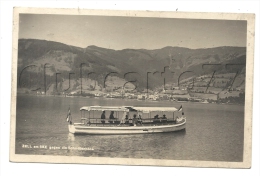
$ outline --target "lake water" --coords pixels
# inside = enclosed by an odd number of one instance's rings
[[[126,135],[74,135],[69,133],[66,118],[69,106],[74,122],[80,122],[80,116],[79,108],[83,106],[103,105],[112,106],[121,106],[125,105],[132,106],[169,106],[180,107],[181,103],[166,101],[160,102],[129,100],[113,99],[104,99],[77,97],[72,98],[41,96],[32,96],[18,95],[17,100],[16,135],[16,141],[15,150],[16,154],[49,155],[106,157],[160,159],[183,160],[220,161],[239,162],[243,161],[244,118],[244,106],[240,105],[236,105],[188,103],[182,103],[187,120],[186,129],[182,131],[169,133]],[[61,149],[68,146],[75,147],[88,148],[85,150]],[[43,148],[41,150],[40,145],[47,146],[47,149]],[[50,149],[50,147],[61,147],[56,149]]]

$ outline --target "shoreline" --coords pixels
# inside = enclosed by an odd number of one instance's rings
[[[110,98],[104,97],[86,96],[70,96],[52,95],[48,94],[46,95],[28,94],[22,93],[18,93],[17,92],[16,97],[21,96],[25,96],[42,97],[52,97],[69,98],[90,98],[97,99],[114,100],[121,100],[132,101],[149,102],[155,102],[153,103],[160,102],[172,102],[181,104],[183,103],[202,104],[208,104],[225,105],[236,105],[245,106],[245,104],[237,103],[222,103],[210,102],[204,103],[206,102],[201,102],[185,101],[179,102],[175,100],[152,100],[148,99],[142,100],[137,99],[121,98]]]

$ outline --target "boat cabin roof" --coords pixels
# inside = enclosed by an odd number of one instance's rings
[[[134,109],[138,111],[142,111],[143,113],[156,112],[173,112],[178,110],[174,107],[134,107]]]
[[[141,112],[145,113],[154,112],[172,112],[177,111],[177,108],[173,107],[142,107],[124,106],[91,106],[85,106],[81,108],[80,109],[80,110],[91,111],[115,111],[132,112]]]
[[[83,106],[85,107],[81,107],[80,110],[93,111],[124,111],[128,112],[130,110],[126,108],[122,106],[123,107],[109,106]]]

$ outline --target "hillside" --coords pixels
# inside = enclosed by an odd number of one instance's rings
[[[93,91],[93,84],[98,87],[97,91],[111,90],[115,90],[122,87],[127,81],[131,81],[125,85],[132,90],[135,86],[139,92],[147,89],[147,77],[148,79],[148,89],[154,90],[160,87],[165,83],[174,86],[178,84],[179,76],[182,74],[180,81],[186,81],[186,86],[192,83],[192,78],[197,78],[203,75],[211,75],[215,71],[215,76],[219,74],[227,75],[239,71],[240,75],[238,80],[233,84],[239,87],[244,87],[246,55],[246,47],[234,47],[226,46],[213,48],[193,49],[169,46],[159,49],[152,50],[140,49],[133,49],[115,50],[103,48],[96,46],[90,46],[82,48],[71,46],[56,42],[42,40],[28,39],[20,39],[18,46],[18,89],[26,88],[31,90],[33,89],[44,90],[45,85],[48,92],[51,93],[66,91],[79,91],[82,87],[87,91]],[[226,85],[221,85],[216,82],[216,86],[223,89]],[[72,81],[68,83],[69,75]],[[218,64],[220,65],[214,66],[208,64]],[[231,64],[241,64],[236,66]],[[34,65],[27,68],[25,68],[30,65]],[[112,74],[107,76],[108,72]],[[184,74],[181,73],[191,71]]]

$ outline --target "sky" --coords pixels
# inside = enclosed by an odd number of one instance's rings
[[[19,39],[39,39],[59,42],[70,45],[77,46],[83,48],[93,45],[100,47],[118,50],[129,48],[136,49],[159,49],[168,46],[176,46],[194,49],[201,48],[209,48],[221,46],[246,46],[246,21],[224,20],[187,19],[161,18],[133,17],[92,16],[82,15],[57,15],[35,14],[21,14],[19,24]]]

